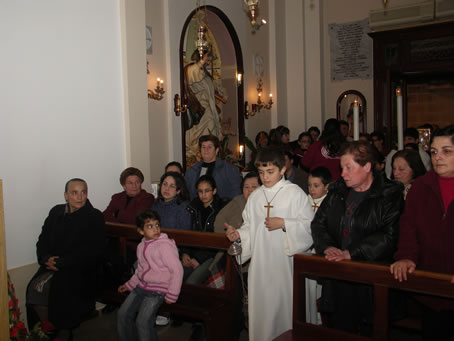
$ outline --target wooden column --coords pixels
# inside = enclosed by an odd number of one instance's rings
[[[8,300],[7,278],[6,263],[6,245],[5,230],[4,221],[3,200],[2,181],[0,178],[0,340],[9,340],[9,323]]]

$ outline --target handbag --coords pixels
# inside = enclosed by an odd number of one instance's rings
[[[45,272],[33,280],[32,285],[33,289],[39,293],[43,293],[44,289],[46,288],[48,283],[50,284],[50,282],[49,282],[52,278],[54,274],[54,272],[52,271],[47,271],[49,272]]]
[[[222,264],[223,264],[222,259],[224,259],[224,251],[219,251],[214,258],[212,262],[208,268],[210,275],[205,282],[206,286],[217,289],[225,289],[225,270]]]

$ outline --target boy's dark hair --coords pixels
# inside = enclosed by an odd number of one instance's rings
[[[312,137],[309,132],[304,132],[300,133],[298,137],[298,141],[299,141],[303,138],[301,137],[309,137],[311,141],[311,145],[313,142],[313,141]]]
[[[375,130],[377,131],[373,131],[370,135],[371,141],[373,137],[376,137],[378,140],[383,141],[384,144],[385,140],[385,136],[383,132],[379,131]]]
[[[213,135],[202,135],[204,136],[200,136],[199,141],[199,148],[201,148],[203,142],[211,141],[216,149],[217,149],[220,147],[220,143],[219,138]]]
[[[161,176],[159,185],[158,196],[161,200],[165,200],[164,199],[161,193],[161,187],[163,182],[167,177],[171,177],[175,180],[176,188],[177,191],[181,192],[177,194],[176,198],[177,198],[176,202],[179,206],[182,202],[189,200],[189,191],[188,191],[184,177],[179,173],[170,171],[165,173]]]
[[[241,191],[242,193],[244,182],[248,179],[253,178],[257,178],[259,185],[262,185],[261,180],[257,172],[255,171],[250,171],[242,178],[241,187]]]
[[[255,138],[255,142],[257,146],[259,142],[259,141],[266,137],[268,140],[269,143],[269,137],[268,133],[264,131],[259,131],[261,132],[258,132]]]
[[[80,182],[84,183],[87,188],[88,188],[88,186],[85,180],[84,180],[80,178],[73,178],[69,180],[68,180],[65,185],[65,193],[67,193],[68,189],[70,183],[75,182]]]
[[[413,138],[417,140],[419,139],[419,133],[417,129],[415,128],[409,127],[404,130],[403,136],[405,137],[409,137]]]
[[[287,152],[284,152],[284,157],[287,156],[288,158],[292,163],[293,165],[295,162],[295,158],[293,153],[289,151],[285,151]]]
[[[173,166],[177,167],[183,175],[184,171],[183,173],[183,168],[180,162],[176,161],[172,161],[168,163],[165,167],[165,172],[167,172],[167,168]]]
[[[119,180],[121,185],[124,186],[127,178],[130,176],[137,176],[140,180],[142,184],[144,180],[144,176],[143,174],[138,168],[132,167],[128,167],[121,173],[120,178]]]
[[[199,184],[203,182],[210,184],[213,190],[217,188],[216,183],[213,177],[209,175],[202,175],[197,181],[195,186],[197,190]]]
[[[143,211],[139,212],[136,217],[136,225],[138,229],[143,229],[146,220],[155,220],[159,222],[160,224],[161,219],[159,214],[155,211],[150,208],[148,208]]]
[[[339,123],[341,126],[344,125],[348,127],[349,127],[349,123],[347,121],[343,120],[339,120]]]
[[[320,135],[320,129],[318,127],[314,126],[313,126],[308,129],[309,134],[311,131],[315,131],[319,134],[317,135]]]
[[[259,150],[254,163],[255,167],[265,167],[271,164],[277,166],[281,170],[285,165],[285,161],[284,154],[281,148],[274,146],[269,147]]]
[[[309,176],[315,177],[316,178],[320,178],[323,184],[326,185],[330,184],[332,181],[332,176],[328,168],[324,167],[317,167],[310,171]]]

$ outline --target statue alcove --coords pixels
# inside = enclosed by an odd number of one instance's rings
[[[336,106],[337,115],[337,119],[346,121],[349,125],[349,136],[353,137],[353,104],[355,100],[358,100],[359,108],[359,133],[367,133],[367,103],[365,98],[363,94],[356,90],[348,90],[343,92],[342,92],[338,98]]]
[[[180,73],[180,92],[183,104],[187,104],[189,93],[187,77],[185,77],[185,68],[195,62],[191,57],[196,49],[195,42],[197,38],[197,32],[201,24],[200,17],[202,15],[202,23],[207,29],[206,37],[211,47],[214,56],[207,70],[215,87],[223,89],[226,101],[222,101],[222,96],[216,96],[216,108],[220,113],[211,114],[214,110],[205,110],[200,124],[191,126],[191,119],[189,109],[181,115],[183,167],[187,168],[199,160],[197,144],[198,137],[212,131],[207,128],[213,125],[205,125],[208,116],[214,120],[219,117],[221,132],[218,136],[221,141],[223,137],[228,136],[228,143],[227,147],[233,157],[238,156],[238,147],[245,134],[243,110],[244,106],[243,83],[237,81],[237,74],[244,75],[242,53],[240,43],[234,27],[226,15],[219,9],[213,6],[202,6],[192,11],[186,19],[181,33],[179,51]],[[200,100],[202,107],[204,102]]]

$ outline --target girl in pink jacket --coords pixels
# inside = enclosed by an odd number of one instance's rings
[[[117,327],[120,341],[140,340],[141,341],[158,340],[155,325],[156,314],[159,308],[164,301],[169,304],[176,302],[180,292],[183,274],[183,269],[178,255],[178,251],[174,241],[168,238],[166,234],[160,232],[160,216],[149,208],[138,215],[136,220],[138,232],[144,237],[137,248],[138,267],[131,279],[117,289],[121,293],[129,291],[130,293],[119,309]]]

